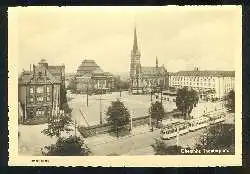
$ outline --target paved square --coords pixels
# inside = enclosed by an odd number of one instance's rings
[[[142,117],[148,115],[148,111],[151,103],[151,96],[149,95],[131,95],[127,93],[129,92],[122,92],[122,96],[120,98],[120,94],[119,92],[115,92],[111,94],[103,94],[101,97],[101,107],[100,106],[100,95],[95,95],[89,96],[88,108],[87,105],[87,97],[86,95],[76,94],[72,94],[70,95],[69,106],[73,109],[72,113],[73,119],[77,121],[79,125],[87,125],[87,124],[80,112],[80,108],[84,113],[85,117],[89,125],[94,125],[99,124],[100,120],[100,108],[101,108],[102,114],[103,121],[105,122],[106,116],[106,112],[109,106],[111,106],[111,102],[116,100],[119,99],[123,102],[128,109],[133,118],[140,117]],[[163,104],[166,112],[168,112],[172,111],[176,107],[174,102],[171,102],[163,101]],[[153,96],[153,101],[155,101],[155,99]]]

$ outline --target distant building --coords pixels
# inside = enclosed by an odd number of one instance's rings
[[[19,106],[20,110],[19,119],[20,121],[24,121],[30,119],[34,119],[43,117],[47,118],[47,117],[52,115],[52,111],[58,111],[60,106],[60,91],[63,86],[65,82],[65,69],[64,65],[60,66],[48,66],[48,64],[43,58],[37,66],[33,65],[33,69],[29,71],[23,71],[18,79],[18,94]]]
[[[163,89],[167,89],[168,87],[168,74],[166,69],[164,65],[160,66],[158,64],[158,58],[156,58],[156,65],[153,67],[142,67],[140,61],[141,54],[138,47],[137,40],[137,36],[136,29],[135,27],[134,34],[134,39],[133,48],[131,52],[130,74],[129,83],[130,87],[130,91],[133,93],[149,93],[153,90],[161,88]]]
[[[66,73],[65,76],[65,87],[67,88],[71,81],[74,80],[75,76],[75,73]]]
[[[104,72],[96,63],[94,60],[90,60],[86,59],[85,60],[84,59],[79,67],[78,67],[76,75],[76,85],[77,91],[82,92],[92,91],[93,92],[99,92],[101,91],[105,93],[111,91],[114,87],[114,80],[113,76],[109,73],[108,72]]]
[[[170,87],[181,88],[186,86],[187,87],[193,88],[195,90],[199,92],[200,98],[208,97],[211,98],[223,98],[230,90],[235,89],[235,71],[205,71],[207,70],[202,71],[200,70],[196,67],[193,71],[181,71],[174,73],[170,73],[169,76],[169,85]]]

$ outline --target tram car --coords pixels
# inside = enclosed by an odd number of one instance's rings
[[[225,121],[225,113],[217,113],[213,115],[209,115],[206,117],[209,117],[211,126],[213,124],[214,124]]]
[[[210,125],[210,119],[207,117],[202,117],[194,119],[193,119],[189,121],[189,131],[195,131],[202,128],[206,127]]]
[[[162,127],[161,134],[161,139],[163,139],[164,140],[173,138],[177,136],[177,134],[181,135],[189,132],[189,124],[187,123],[176,123],[178,124],[174,124],[164,127],[163,129]]]

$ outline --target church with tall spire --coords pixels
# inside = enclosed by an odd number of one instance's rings
[[[149,93],[158,89],[167,89],[168,87],[168,74],[166,69],[163,65],[159,67],[158,63],[158,59],[156,56],[156,65],[152,67],[145,67],[141,66],[141,53],[138,46],[137,33],[136,26],[134,29],[134,35],[133,46],[131,52],[130,69],[130,73],[129,81],[130,91],[132,94],[136,94]]]

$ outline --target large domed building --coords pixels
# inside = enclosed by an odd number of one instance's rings
[[[96,92],[101,91],[105,93],[111,91],[114,87],[114,80],[113,75],[107,72],[105,72],[101,69],[99,65],[98,66],[94,60],[84,59],[79,67],[78,67],[76,75],[76,87],[78,92],[85,93],[88,91]]]

